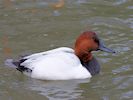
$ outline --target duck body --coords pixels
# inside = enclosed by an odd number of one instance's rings
[[[70,48],[65,47],[62,47],[55,49],[44,52],[32,54],[32,55],[24,57],[20,60],[12,63],[15,65],[16,65],[18,70],[29,76],[33,78],[44,80],[61,80],[76,79],[80,79],[91,78],[91,74],[90,73],[81,63],[78,57],[74,54],[74,50]]]

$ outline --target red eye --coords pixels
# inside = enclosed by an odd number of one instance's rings
[[[93,40],[99,45],[99,38],[95,36],[94,38],[93,36]]]

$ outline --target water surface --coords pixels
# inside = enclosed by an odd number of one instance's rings
[[[58,0],[4,0],[0,2],[0,65],[0,99],[3,100],[61,100],[133,100],[133,69],[132,65],[133,53],[132,49],[133,47],[133,0],[69,0],[65,0],[64,4],[59,8],[52,7],[56,2],[57,4]],[[81,80],[57,81],[42,81],[29,78],[14,70],[5,67],[4,60],[8,58],[16,58],[21,55],[44,51],[58,47],[63,46],[73,47],[75,39],[79,34],[86,30],[92,30],[98,33],[98,34],[105,42],[108,46],[115,49],[118,53],[114,55],[103,52],[95,52],[93,53],[98,59],[101,64],[102,68],[101,73],[90,80],[89,79]]]

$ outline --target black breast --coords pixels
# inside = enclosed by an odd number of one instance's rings
[[[90,61],[86,63],[85,62],[81,62],[84,67],[92,74],[90,75],[94,75],[99,74],[100,70],[100,65],[96,59],[97,58],[92,57],[94,58]]]

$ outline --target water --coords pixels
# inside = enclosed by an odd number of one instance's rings
[[[132,66],[133,52],[132,50],[133,46],[133,1],[131,0],[80,0],[65,0],[65,4],[58,8],[55,8],[53,5],[59,1],[55,0],[7,0],[1,1],[0,2],[0,67],[0,100],[59,100],[133,100],[133,70]],[[42,81],[29,78],[14,70],[5,67],[4,60],[11,57],[16,58],[21,55],[44,51],[58,47],[63,46],[73,47],[74,42],[76,37],[85,30],[92,30],[98,33],[98,34],[105,42],[109,47],[114,48],[117,52],[117,54],[110,54],[103,52],[96,52],[92,53],[99,59],[102,67],[101,73],[90,80],[80,80],[58,81]]]

